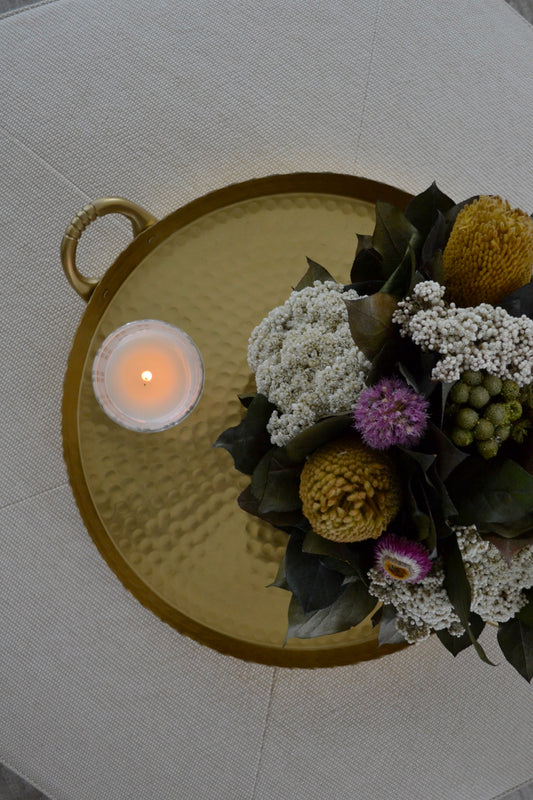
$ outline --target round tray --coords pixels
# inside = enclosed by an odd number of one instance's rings
[[[212,446],[221,431],[239,422],[242,410],[236,396],[252,386],[246,358],[248,336],[269,310],[283,302],[307,268],[306,256],[324,265],[339,282],[347,282],[356,246],[356,233],[372,233],[377,198],[404,207],[410,196],[396,189],[352,176],[317,173],[303,173],[268,177],[226,187],[190,203],[159,222],[133,204],[114,198],[89,204],[73,221],[63,242],[63,261],[72,284],[89,301],[74,341],[66,373],[63,403],[64,453],[73,492],[86,527],[107,563],[136,598],[174,628],[209,646],[239,658],[278,666],[305,667],[333,666],[376,658],[398,649],[399,645],[378,646],[377,635],[369,619],[347,632],[308,640],[285,639],[289,593],[270,587],[286,545],[286,535],[240,510],[236,499],[248,480],[235,470],[229,453]],[[137,433],[120,427],[105,416],[94,396],[91,380],[92,361],[105,338],[122,325],[135,319],[159,319],[177,326],[190,335],[202,354],[206,371],[204,392],[194,412],[178,426],[159,433]],[[136,235],[99,283],[82,278],[74,266],[75,243],[90,220],[112,210],[130,217]]]

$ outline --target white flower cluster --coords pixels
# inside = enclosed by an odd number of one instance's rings
[[[462,551],[466,572],[472,587],[472,598],[471,609],[486,621],[494,623],[504,622],[512,618],[527,602],[523,590],[533,587],[533,546],[528,546],[521,549],[508,564],[495,546],[480,537],[474,526],[456,529],[459,546]]]
[[[423,349],[437,352],[443,356],[432,371],[432,379],[447,382],[457,381],[464,370],[485,370],[501,379],[513,379],[520,387],[533,383],[533,321],[524,315],[520,317],[513,317],[503,309],[485,303],[471,308],[456,307],[454,303],[448,304],[443,299],[445,288],[432,280],[416,284],[411,295],[399,303],[392,320],[400,326],[402,336],[408,336]]]
[[[533,545],[525,546],[508,564],[495,546],[481,538],[474,526],[455,528],[472,594],[471,610],[487,622],[495,623],[504,622],[512,618],[527,602],[523,590],[533,586]],[[370,584],[369,591],[385,604],[392,604],[398,612],[397,627],[409,643],[424,641],[433,630],[447,629],[452,635],[461,635],[463,629],[443,587],[444,573],[441,562],[437,558],[429,575],[418,583],[409,583],[392,579],[376,568],[369,571]]]
[[[433,630],[447,629],[455,635],[460,635],[464,631],[456,614],[452,607],[443,585],[445,575],[440,561],[437,558],[429,575],[418,583],[394,580],[375,567],[368,572],[370,580],[369,592],[385,604],[392,604],[398,612],[396,624],[398,629],[409,643],[419,642],[427,639]]]
[[[257,390],[280,409],[272,414],[267,427],[273,444],[283,446],[294,436],[324,416],[351,409],[365,385],[365,377],[369,368],[369,362],[353,341],[349,327],[345,299],[358,299],[358,294],[353,290],[342,293],[343,286],[331,281],[323,282],[315,281],[314,286],[292,292],[285,304],[272,310],[252,332],[248,349],[248,363],[255,376]]]

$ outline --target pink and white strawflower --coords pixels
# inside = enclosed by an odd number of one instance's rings
[[[424,545],[392,534],[385,534],[376,543],[374,554],[376,567],[393,580],[405,581],[411,583],[420,582],[427,576],[433,565],[427,549]]]

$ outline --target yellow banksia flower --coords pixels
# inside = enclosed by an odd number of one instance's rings
[[[482,303],[496,304],[510,293],[531,281],[533,269],[533,220],[524,212],[519,209],[511,209],[509,203],[496,196],[482,196],[460,210],[443,254],[444,280],[448,299],[462,307],[476,306]]]
[[[401,487],[399,477],[393,462],[387,454],[372,450],[355,437],[350,436],[335,440],[317,449],[308,459],[301,474],[300,493],[304,513],[316,533],[328,539],[341,542],[351,542],[378,538],[401,508]]]

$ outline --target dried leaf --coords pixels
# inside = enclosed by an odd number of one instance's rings
[[[284,449],[288,458],[295,462],[302,462],[311,453],[323,444],[340,435],[352,425],[353,422],[351,413],[340,413],[321,420],[292,439],[285,445]]]
[[[507,660],[529,683],[533,677],[533,629],[516,618],[516,617],[504,623],[500,623],[497,636],[500,647]]]
[[[312,286],[315,281],[319,281],[323,282],[335,280],[327,270],[316,262],[308,258],[307,257],[308,266],[308,270],[295,287],[295,291],[300,291],[305,288]]]
[[[429,188],[423,192],[414,197],[409,203],[405,211],[405,217],[417,228],[421,235],[422,240],[426,239],[435,223],[435,220],[438,213],[444,214],[454,207],[454,202],[438,188],[434,181]]]
[[[272,447],[266,426],[275,406],[262,395],[258,394],[253,399],[249,405],[245,416],[237,426],[228,429],[219,436],[213,446],[226,449],[233,457],[236,469],[250,476],[264,454]]]
[[[459,516],[458,523],[464,525],[475,525],[480,532],[496,533],[505,538],[514,538],[533,529],[533,476],[511,459],[493,461],[488,463],[471,455],[456,469],[449,480],[449,488],[451,497],[458,510]]]
[[[410,223],[399,209],[389,203],[378,201],[376,205],[376,222],[371,244],[383,257],[383,277],[389,277],[403,260],[409,245],[415,250],[419,240],[420,236],[416,228]]]
[[[382,614],[379,627],[378,640],[379,645],[390,644],[398,644],[406,641],[401,632],[397,630],[396,622],[398,614],[393,605],[385,605],[382,609]]]
[[[345,300],[348,311],[348,318],[350,329],[354,342],[363,352],[369,360],[373,360],[387,340],[392,334],[395,328],[392,322],[392,316],[398,302],[397,298],[380,291],[373,295],[355,300]]]
[[[436,631],[437,636],[443,645],[451,652],[454,657],[464,650],[472,645],[470,635],[466,631],[459,637],[451,635],[446,629]],[[485,627],[485,622],[476,614],[471,612],[469,622],[471,631],[476,641]]]
[[[440,554],[442,556],[445,573],[444,586],[451,603],[479,657],[486,663],[494,666],[477,640],[475,634],[470,625],[471,588],[466,573],[460,549],[457,542],[456,537],[450,537],[441,543]]]
[[[343,585],[344,575],[325,566],[320,557],[302,551],[303,536],[292,535],[289,541],[285,557],[285,574],[287,583],[294,596],[297,600],[304,614],[324,608],[332,604],[343,591]]]
[[[306,614],[302,610],[297,600],[293,597],[290,603],[288,615],[289,621],[287,639],[294,637],[303,639],[332,634],[347,630],[359,624],[370,614],[377,604],[376,599],[371,596],[363,583],[359,581],[346,586],[341,595],[328,607]]]
[[[263,457],[254,470],[251,483],[251,491],[254,497],[259,500],[259,513],[264,514],[272,512],[287,512],[296,510],[301,508],[301,501],[299,495],[299,489],[301,466],[288,462],[282,448],[271,448]]]

